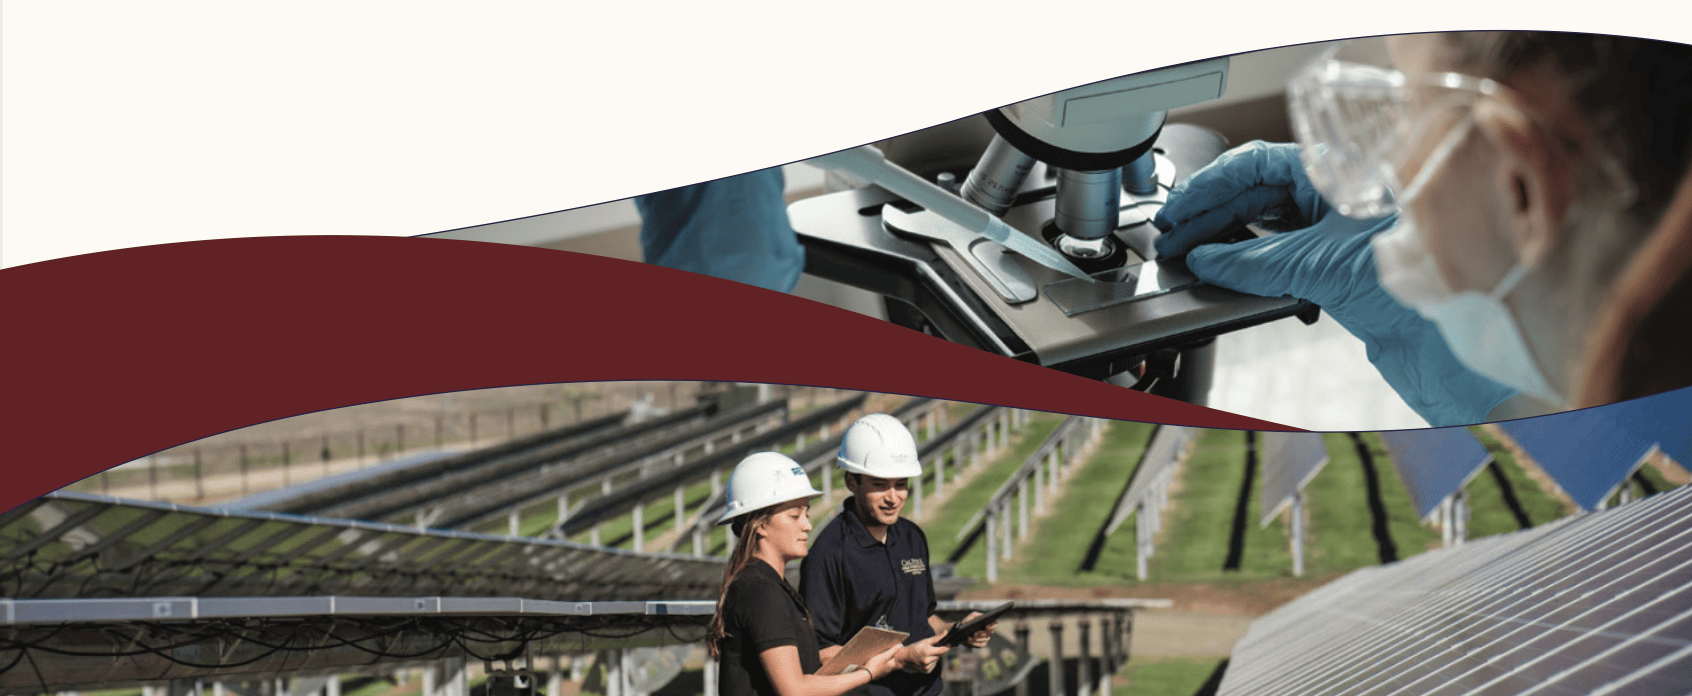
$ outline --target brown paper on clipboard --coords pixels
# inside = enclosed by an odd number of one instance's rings
[[[873,627],[864,627],[832,658],[822,666],[816,674],[825,676],[848,673],[863,666],[867,661],[892,647],[902,644],[909,633],[886,630]]]

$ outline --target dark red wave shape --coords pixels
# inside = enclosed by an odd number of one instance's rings
[[[5,481],[0,511],[129,460],[232,429],[303,413],[417,395],[523,384],[624,380],[713,380],[797,384],[916,395],[1119,419],[1238,429],[1287,429],[1276,424],[1118,388],[964,347],[830,306],[715,278],[609,258],[491,243],[394,237],[306,236],[212,240],[124,249],[25,265],[0,272],[0,417]]]

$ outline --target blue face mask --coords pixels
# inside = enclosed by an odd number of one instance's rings
[[[1519,260],[1489,293],[1472,290],[1453,292],[1445,282],[1409,217],[1402,214],[1396,227],[1372,240],[1380,283],[1387,292],[1434,323],[1458,359],[1475,372],[1560,408],[1567,408],[1567,400],[1553,389],[1530,349],[1515,317],[1504,300],[1530,269]]]

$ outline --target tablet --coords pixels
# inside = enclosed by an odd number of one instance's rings
[[[955,624],[935,645],[941,647],[952,647],[966,644],[967,637],[989,625],[1014,606],[1014,602],[1006,602],[972,619]]]

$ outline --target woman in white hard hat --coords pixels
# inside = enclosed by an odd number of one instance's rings
[[[730,477],[727,508],[719,524],[731,524],[738,541],[728,563],[715,614],[708,629],[707,644],[712,656],[720,661],[718,693],[725,696],[838,696],[887,675],[894,669],[893,648],[869,660],[862,668],[841,675],[817,676],[822,663],[808,611],[796,591],[782,578],[787,563],[805,557],[810,530],[809,499],[819,495],[800,466],[786,456],[771,452],[754,453],[739,463]]]

